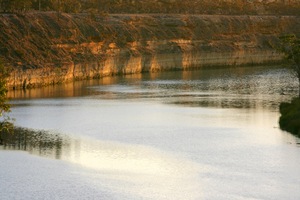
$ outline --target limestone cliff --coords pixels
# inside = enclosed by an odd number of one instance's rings
[[[11,71],[11,76],[9,80],[9,87],[13,88],[28,87],[33,87],[80,79],[96,78],[118,74],[124,74],[170,70],[181,70],[197,68],[204,66],[225,66],[274,63],[281,61],[282,55],[277,53],[271,46],[278,42],[278,36],[285,33],[291,33],[300,34],[300,17],[294,16],[234,16],[184,15],[120,15],[98,16],[82,14],[73,15],[65,14],[58,15],[54,13],[4,14],[0,15],[0,56]]]

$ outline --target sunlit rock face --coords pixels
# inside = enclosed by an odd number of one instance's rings
[[[2,60],[11,68],[11,75],[8,84],[10,88],[34,87],[53,84],[75,80],[97,78],[119,74],[129,74],[145,72],[153,72],[171,70],[188,70],[201,67],[220,66],[251,65],[277,63],[282,60],[282,55],[273,49],[278,43],[278,36],[287,33],[300,34],[300,21],[298,16],[221,16],[193,15],[112,15],[104,17],[93,17],[83,14],[73,15],[63,14],[59,17],[54,13],[27,13],[29,14],[16,15],[12,14],[0,15],[0,49]]]

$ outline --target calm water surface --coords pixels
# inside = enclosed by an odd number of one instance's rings
[[[278,107],[281,101],[288,101],[297,94],[297,82],[288,70],[276,67],[254,67],[248,68],[206,69],[196,71],[172,72],[115,77],[32,90],[10,92],[13,105],[11,116],[16,119],[16,124],[22,127],[38,130],[45,130],[45,133],[35,135],[30,133],[18,140],[19,144],[15,146],[0,146],[0,179],[1,199],[155,199],[209,199],[232,200],[236,199],[291,200],[300,199],[300,140],[278,128]]]

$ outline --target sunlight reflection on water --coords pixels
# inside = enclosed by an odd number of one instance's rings
[[[86,138],[71,138],[66,136],[54,134],[47,132],[38,132],[31,130],[22,130],[26,131],[26,135],[21,135],[15,139],[14,145],[10,145],[0,146],[0,150],[22,150],[27,151],[31,154],[49,158],[55,158],[75,164],[96,172],[94,178],[98,176],[101,180],[110,179],[110,184],[106,185],[108,188],[121,190],[125,194],[143,197],[144,198],[157,198],[161,199],[167,196],[168,199],[193,199],[200,198],[201,188],[199,181],[196,178],[200,169],[203,173],[208,170],[198,164],[189,161],[182,158],[179,158],[153,148],[140,145],[129,145],[116,142],[102,141],[98,141]],[[123,188],[118,188],[121,182]],[[151,192],[148,191],[151,187]]]
[[[69,161],[94,170],[100,171],[102,176],[113,176],[113,179],[116,185],[113,184],[108,187],[116,187],[120,184],[117,182],[123,182],[121,190],[126,193],[131,193],[144,198],[158,198],[160,199],[166,195],[169,199],[195,199],[200,197],[201,189],[200,183],[197,179],[197,174],[201,167],[195,163],[190,162],[186,160],[177,158],[149,147],[134,145],[128,145],[112,142],[89,141],[81,140],[79,149],[78,146],[74,148],[74,152],[78,152],[74,156],[70,155],[67,159]],[[150,189],[152,192],[148,193]]]

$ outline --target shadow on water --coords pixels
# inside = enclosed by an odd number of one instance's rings
[[[70,138],[66,136],[58,134],[47,132],[49,131],[40,131],[28,129],[18,127],[13,130],[12,134],[5,131],[2,131],[0,135],[0,150],[17,150],[26,151],[32,154],[45,157],[57,159],[61,159],[63,149],[67,149],[70,144]]]

